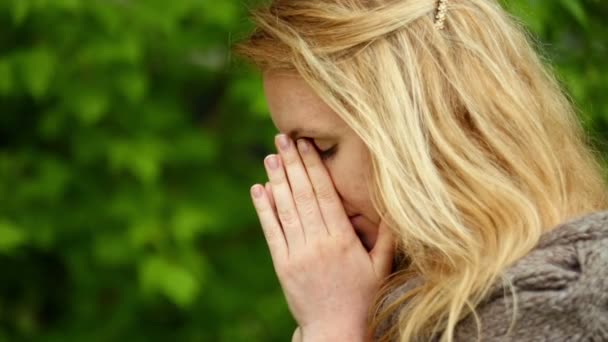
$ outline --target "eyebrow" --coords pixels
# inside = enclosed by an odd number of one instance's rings
[[[306,130],[306,129],[297,128],[292,130],[287,134],[287,135],[293,139],[294,141],[298,139],[299,137],[304,136],[309,136],[309,135],[318,137],[319,139],[322,138],[329,138],[326,133],[320,131],[315,129],[310,129]]]

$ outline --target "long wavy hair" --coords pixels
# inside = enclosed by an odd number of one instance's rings
[[[455,0],[449,2],[444,29],[434,27],[437,0],[275,0],[268,5],[252,10],[255,31],[235,47],[235,52],[251,61],[262,70],[286,70],[299,74],[313,89],[363,140],[371,156],[371,190],[374,207],[390,225],[398,240],[397,252],[406,257],[380,290],[370,313],[370,329],[374,331],[389,317],[397,315],[397,322],[383,332],[379,340],[408,341],[438,337],[443,341],[452,341],[456,323],[469,314],[475,315],[475,309],[496,281],[507,281],[500,275],[507,267],[533,249],[541,235],[565,220],[608,207],[607,188],[598,153],[591,148],[570,100],[535,46],[536,42],[519,21],[511,16],[495,0]],[[385,303],[385,297],[415,277],[424,280],[392,303]]]

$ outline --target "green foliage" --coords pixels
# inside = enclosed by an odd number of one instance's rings
[[[608,3],[598,0],[571,0],[549,1],[517,0],[501,0],[505,7],[525,24],[539,40],[539,44],[548,63],[554,66],[555,71],[578,109],[580,117],[598,149],[603,151],[608,148],[608,102],[605,96],[608,86],[608,66],[605,62],[608,55],[608,27],[605,23],[605,19],[608,14]]]
[[[274,129],[269,119],[257,72],[240,64],[231,63],[229,45],[248,30],[245,3],[235,0],[118,1],[86,0],[3,0],[0,4],[0,158],[0,341],[127,341],[284,341],[294,329],[274,272],[249,196],[249,185],[264,180],[262,158],[271,151]],[[606,92],[608,26],[604,25],[608,6],[599,1],[518,1],[504,1],[512,12],[524,19],[541,41],[581,111],[581,115],[597,142],[608,141],[608,100],[603,96]]]

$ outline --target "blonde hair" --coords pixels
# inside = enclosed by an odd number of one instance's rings
[[[252,35],[235,48],[237,53],[248,58],[263,70],[289,70],[298,73],[330,107],[359,135],[370,151],[372,163],[372,201],[377,211],[389,222],[399,241],[398,251],[409,259],[385,284],[374,307],[371,328],[376,329],[378,324],[407,304],[398,314],[400,320],[379,339],[408,341],[438,336],[444,341],[452,341],[457,322],[474,310],[495,282],[502,280],[501,273],[535,246],[541,235],[567,219],[608,207],[607,188],[597,154],[589,147],[572,105],[548,66],[544,65],[534,49],[534,41],[520,23],[512,17],[494,0],[453,0],[448,3],[443,30],[434,26],[437,0],[275,0],[269,6],[256,9],[251,15],[257,27]],[[414,277],[424,281],[390,305],[382,301],[390,293]]]

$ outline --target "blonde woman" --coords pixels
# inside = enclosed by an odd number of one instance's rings
[[[525,30],[493,0],[276,0],[252,13],[257,30],[237,47],[237,52],[253,61],[263,72],[265,93],[274,124],[281,133],[276,138],[278,153],[264,159],[270,182],[252,186],[251,193],[287,303],[298,325],[293,340],[306,341],[608,341],[608,195],[598,157],[588,146],[571,104],[546,66],[539,59]]]

